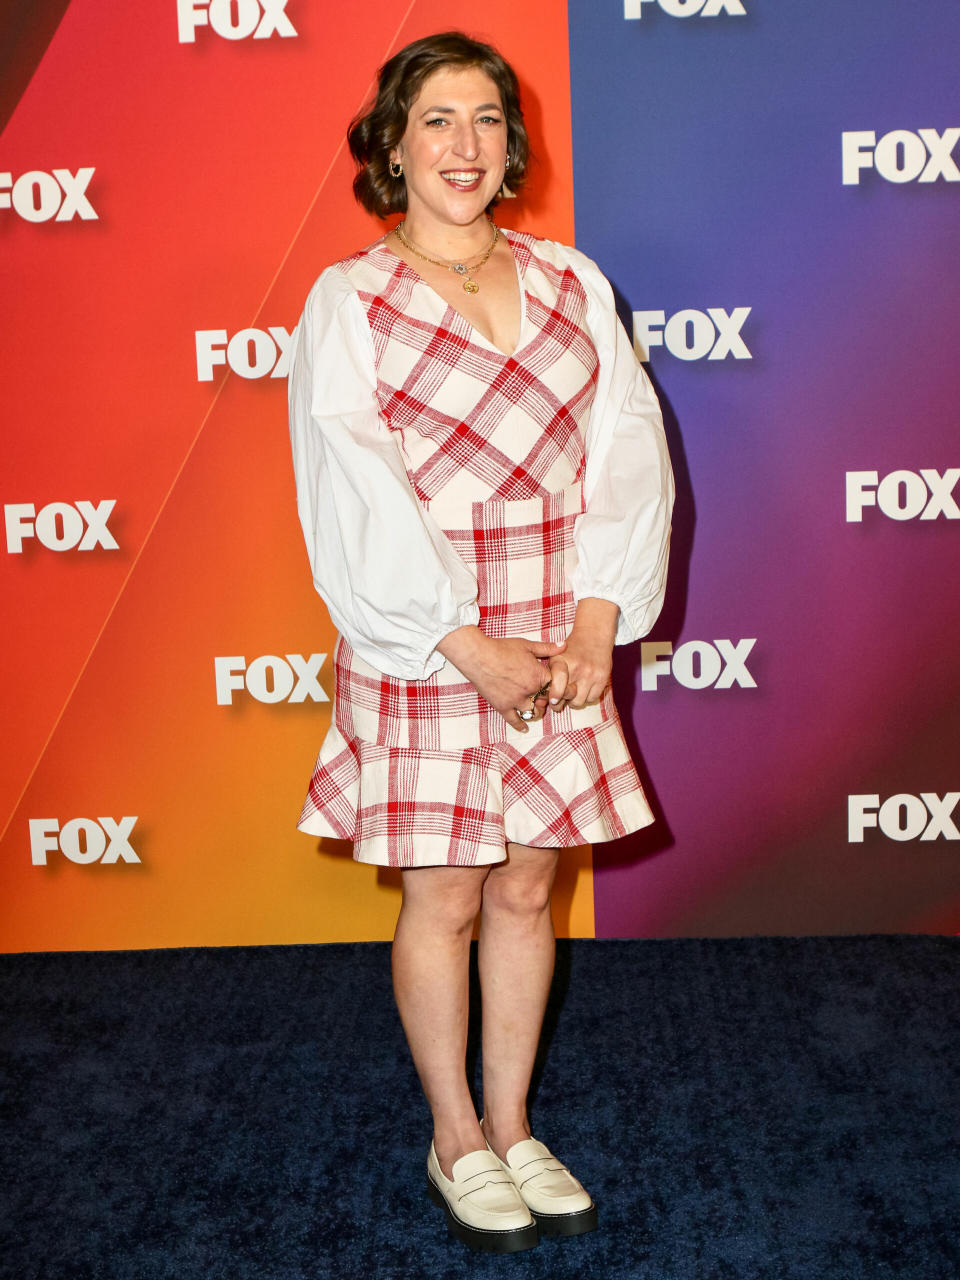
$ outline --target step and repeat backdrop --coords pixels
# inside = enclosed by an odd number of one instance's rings
[[[960,11],[954,0],[810,0],[579,0],[469,5],[460,0],[162,0],[140,6],[46,0],[0,35],[0,279],[3,289],[2,770],[0,774],[0,948],[10,951],[386,939],[400,903],[397,873],[354,865],[347,846],[299,835],[294,824],[330,711],[333,629],[311,583],[294,504],[284,395],[291,336],[308,288],[324,265],[381,233],[352,201],[344,127],[370,96],[375,67],[411,38],[457,26],[497,44],[519,71],[537,161],[529,193],[500,207],[502,223],[577,244],[603,267],[663,403],[679,487],[665,614],[645,641],[618,651],[614,686],[659,822],[633,838],[565,855],[555,912],[560,934],[601,937],[958,930],[960,926],[960,433],[959,429],[960,114],[955,90]]]

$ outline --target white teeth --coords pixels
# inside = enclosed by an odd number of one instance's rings
[[[482,177],[482,173],[475,171],[448,171],[441,174],[445,180],[463,183],[472,183],[478,180]]]

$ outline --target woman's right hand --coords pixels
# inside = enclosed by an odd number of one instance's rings
[[[556,656],[564,650],[564,644],[530,640],[523,638],[490,638],[475,626],[463,626],[447,634],[436,648],[470,681],[485,700],[515,729],[526,733],[527,725],[516,711],[534,706],[537,720],[542,718],[546,704],[545,696],[533,704],[530,697],[550,680],[550,671],[541,660]]]

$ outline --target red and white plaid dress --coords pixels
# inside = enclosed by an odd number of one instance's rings
[[[520,275],[523,316],[517,350],[508,356],[491,344],[381,241],[335,266],[359,297],[372,337],[377,411],[393,436],[416,499],[475,577],[480,627],[487,635],[561,641],[569,634],[576,612],[570,577],[576,564],[575,525],[584,510],[585,436],[598,381],[598,353],[586,326],[587,293],[574,271],[534,237],[506,231]],[[334,717],[318,758],[299,823],[301,831],[352,840],[358,861],[402,867],[488,864],[504,860],[506,841],[541,847],[562,847],[614,839],[653,821],[626,744],[610,691],[598,706],[549,713],[523,734],[511,728],[449,662],[422,680],[383,674],[341,635],[336,647]]]

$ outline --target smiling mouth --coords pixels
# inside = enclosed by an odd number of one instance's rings
[[[485,174],[485,170],[451,170],[441,172],[441,176],[445,182],[460,191],[473,191],[479,186]]]

